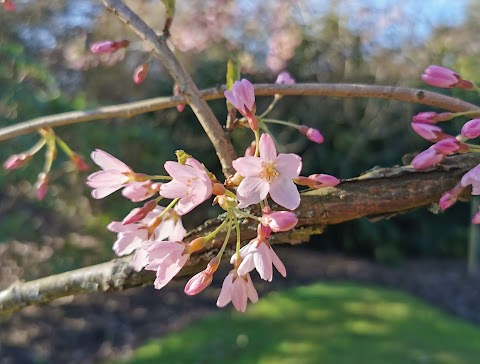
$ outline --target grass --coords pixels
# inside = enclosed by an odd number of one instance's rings
[[[480,328],[459,319],[454,318],[406,294],[380,288],[347,283],[325,284],[321,283],[272,294],[262,298],[256,305],[250,305],[245,314],[240,314],[230,310],[217,313],[196,322],[184,330],[166,337],[152,340],[135,351],[132,359],[121,363],[133,364],[184,363],[213,364],[217,363],[304,364],[314,363],[329,364],[376,363],[468,364],[480,362]]]

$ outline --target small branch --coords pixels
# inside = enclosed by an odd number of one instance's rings
[[[323,96],[347,98],[380,98],[393,100],[427,105],[455,112],[469,111],[479,109],[479,107],[455,98],[428,91],[417,89],[398,87],[355,84],[305,84],[283,85],[260,84],[255,86],[255,92],[257,96],[271,96],[278,94],[289,96]],[[174,107],[177,105],[186,103],[186,99],[181,96],[173,96],[147,99],[142,101],[107,106],[89,110],[69,112],[37,118],[6,127],[0,129],[0,141],[6,140],[33,132],[42,127],[55,127],[90,121],[115,118],[130,118],[145,113]],[[201,90],[200,95],[205,100],[211,100],[223,98],[224,87]]]
[[[178,85],[181,92],[196,115],[215,149],[224,173],[226,177],[234,173],[232,166],[232,161],[237,157],[234,148],[221,125],[206,102],[202,97],[197,87],[190,76],[167,45],[166,37],[157,35],[151,28],[128,7],[121,0],[101,0],[109,10],[117,16],[123,21],[141,38],[152,48],[155,55],[168,71]]]
[[[295,244],[308,241],[310,235],[321,233],[324,226],[364,217],[387,217],[436,202],[445,191],[451,189],[460,179],[462,175],[480,162],[479,155],[458,155],[446,158],[446,162],[429,171],[422,172],[416,171],[409,167],[388,168],[378,169],[357,178],[343,181],[336,187],[310,191],[302,193],[302,202],[297,212],[299,222],[296,229],[290,233],[275,234],[272,243],[286,243]],[[86,293],[119,291],[129,288],[153,283],[155,273],[144,271],[136,273],[130,263],[131,257],[125,257],[108,262],[23,283],[16,283],[0,293],[0,315],[6,315],[29,305],[45,303],[61,297]],[[192,257],[179,275],[186,276],[200,271],[223,243],[224,236],[220,233],[203,252]],[[212,219],[190,232],[187,241],[206,234],[220,224],[220,219]],[[255,237],[257,221],[245,220],[241,224],[243,241],[247,241]],[[231,244],[235,244],[233,236]]]

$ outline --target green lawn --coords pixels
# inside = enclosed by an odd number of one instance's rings
[[[480,328],[450,316],[405,294],[375,287],[346,283],[322,283],[271,294],[261,298],[257,304],[249,306],[246,314],[239,314],[231,310],[221,311],[193,324],[183,331],[163,338],[152,340],[135,352],[133,358],[125,363],[135,364],[184,363],[221,363],[304,364],[308,363],[337,364],[375,363],[471,364],[480,362]]]

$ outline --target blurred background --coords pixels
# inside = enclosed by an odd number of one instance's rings
[[[171,32],[177,54],[201,89],[225,83],[227,57],[234,56],[242,64],[242,75],[255,83],[273,83],[279,72],[287,70],[298,82],[361,83],[426,88],[419,76],[430,63],[455,69],[463,78],[479,82],[480,10],[476,0],[443,1],[333,0],[256,1],[240,0],[207,0],[203,1],[179,1]],[[147,79],[138,86],[132,80],[134,69],[148,59],[148,48],[98,1],[51,0],[14,0],[17,10],[9,12],[0,7],[0,126],[6,126],[37,117],[172,94],[173,82],[164,68],[153,59]],[[51,173],[49,193],[43,202],[35,199],[33,185],[44,163],[40,152],[24,169],[0,173],[0,289],[18,280],[28,280],[112,259],[114,235],[104,228],[110,221],[122,219],[134,206],[118,194],[95,202],[84,183],[87,173],[78,172],[60,152]],[[215,297],[207,295],[187,304],[179,299],[180,285],[162,296],[150,289],[105,297],[71,299],[43,308],[31,308],[12,318],[0,319],[0,361],[16,363],[74,362],[85,363],[127,356],[147,338],[175,330],[214,307]],[[283,127],[270,128],[283,149],[302,155],[305,175],[324,172],[343,178],[352,178],[375,166],[387,167],[400,164],[404,154],[425,149],[430,144],[411,132],[410,119],[417,112],[431,110],[421,106],[385,100],[285,97],[269,116],[319,128],[326,140],[320,146]],[[323,278],[361,279],[378,284],[378,276],[394,268],[394,275],[416,260],[440,274],[451,268],[462,280],[467,251],[470,206],[459,203],[443,214],[421,210],[373,223],[365,219],[328,227],[323,235],[314,237],[308,247],[325,265],[335,263],[331,274],[316,265],[287,279],[286,287]],[[175,149],[184,149],[222,176],[214,151],[190,109],[181,113],[174,109],[153,112],[129,119],[105,120],[56,128],[56,133],[87,159],[92,149],[102,148],[130,165],[135,171],[161,175],[164,161],[174,158]],[[162,31],[165,19],[164,8],[159,0],[126,1],[156,31]],[[110,55],[91,55],[89,45],[96,41],[130,39],[130,47]],[[29,135],[2,142],[0,160],[30,148],[39,136]],[[160,329],[144,329],[151,307],[160,303],[164,309],[159,317],[169,317],[173,321]],[[197,211],[184,222],[189,229],[219,212],[209,207]],[[231,137],[240,155],[251,140],[249,132],[235,131]],[[295,273],[302,262],[295,247],[281,253]],[[402,283],[389,276],[387,285],[415,291],[415,277]],[[226,120],[225,100],[209,102],[219,120]],[[476,103],[476,96],[460,90],[436,90]],[[138,321],[126,323],[122,307],[137,314]],[[108,321],[94,326],[93,311],[102,312]],[[261,114],[272,98],[258,98],[256,107]],[[433,281],[416,290],[423,293],[442,281]],[[480,323],[472,307],[463,316]],[[86,343],[68,357],[73,342]],[[461,124],[452,121],[448,127],[455,135]],[[54,333],[63,326],[70,336]],[[76,337],[68,325],[75,327]]]

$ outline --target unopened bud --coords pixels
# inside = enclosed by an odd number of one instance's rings
[[[215,195],[224,195],[226,191],[226,189],[222,184],[218,183],[214,183],[212,187],[212,194]]]
[[[285,71],[282,71],[277,77],[275,84],[286,84],[288,85],[293,84],[295,83],[295,79],[291,76],[289,72]]]
[[[31,158],[31,154],[21,153],[19,154],[11,155],[3,164],[4,169],[8,170],[12,170],[17,169],[23,166],[28,163]]]
[[[153,200],[146,202],[141,208],[136,208],[131,211],[122,221],[122,224],[125,225],[135,223],[145,218],[149,212],[151,212],[157,205],[157,201]]]
[[[134,72],[133,79],[135,84],[139,84],[143,82],[145,79],[148,73],[149,68],[149,64],[148,63],[144,63],[136,68]]]
[[[474,139],[480,136],[480,118],[476,118],[469,121],[464,124],[461,130],[461,135],[466,138],[470,139]]]
[[[175,83],[173,89],[173,95],[176,96],[181,96],[180,89],[177,83]],[[177,104],[176,107],[178,112],[183,112],[186,106],[185,104]]]
[[[319,130],[303,125],[298,128],[298,129],[300,133],[306,136],[309,140],[314,142],[318,144],[322,144],[324,140],[323,136],[322,135]]]
[[[71,160],[78,170],[83,171],[87,171],[89,168],[88,164],[85,161],[82,156],[76,153],[73,153],[70,157]]]
[[[207,238],[206,240],[205,237],[199,237],[201,238],[197,238],[188,243],[186,247],[186,253],[188,254],[192,254],[192,253],[202,249],[204,248],[207,242]]]
[[[122,48],[126,48],[129,44],[129,40],[124,40],[120,41],[104,41],[93,43],[90,47],[90,51],[95,54],[109,54],[113,53]]]
[[[43,172],[40,172],[38,176],[37,180],[35,184],[36,194],[37,199],[41,201],[45,197],[48,190],[48,186],[49,178],[47,174]]]

